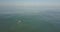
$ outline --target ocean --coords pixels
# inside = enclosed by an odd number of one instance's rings
[[[49,8],[44,9],[42,8],[43,9],[40,8],[35,9],[37,8],[32,9],[34,8],[30,9],[27,8],[25,9],[26,8],[22,9],[23,8],[18,9],[14,8],[15,9],[11,8],[6,9],[8,8],[0,8],[0,32],[60,32],[60,9],[54,8],[56,9],[49,9],[51,8],[47,9]],[[19,20],[21,20],[22,18],[23,22],[19,24],[16,23],[16,19]]]

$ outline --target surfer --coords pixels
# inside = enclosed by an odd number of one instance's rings
[[[19,24],[23,22],[23,20],[17,20],[16,23]]]

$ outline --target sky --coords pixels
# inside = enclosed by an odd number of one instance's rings
[[[51,9],[55,9],[56,6],[58,8],[60,9],[60,0],[0,0],[0,10],[9,10],[10,11],[11,9],[14,10],[14,12],[24,13],[24,14],[27,13],[28,14],[28,13],[33,13],[34,12],[34,13],[38,13],[41,10],[45,11],[46,9],[50,9],[49,7],[53,7],[53,8],[51,8]],[[23,9],[24,11],[20,11],[19,9]],[[13,6],[12,8],[10,8],[10,6]],[[33,8],[30,8],[30,7],[33,7]],[[43,7],[43,8],[40,8],[40,7]],[[24,9],[27,9],[26,11]],[[27,6],[28,8],[26,8]],[[13,7],[14,9],[12,9]],[[31,9],[30,11],[29,9]],[[16,9],[17,11],[15,11]],[[45,7],[48,7],[48,8]],[[9,13],[9,12],[6,12]],[[35,8],[35,7],[37,7]],[[23,9],[23,8],[25,8]],[[38,8],[36,9],[36,8]],[[9,8],[8,8],[9,7]],[[19,10],[19,11],[18,11]],[[33,11],[32,11],[33,10]],[[2,12],[1,12],[2,13]],[[10,12],[11,13],[11,12]]]
[[[57,7],[55,6],[60,7],[60,0],[0,0],[0,6],[23,6],[28,7],[35,6],[33,7],[37,6],[35,7],[42,6],[53,6]]]

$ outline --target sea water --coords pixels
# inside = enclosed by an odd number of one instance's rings
[[[28,10],[17,10],[17,12],[11,12],[11,11],[8,11],[9,13],[7,13],[7,10],[6,11],[4,9],[3,12],[0,9],[1,13],[0,13],[0,32],[60,32],[60,10],[56,10],[56,11],[55,10],[51,10],[51,9],[47,11],[47,10],[46,11],[40,11],[40,10],[30,10],[28,9]],[[16,18],[17,20],[21,20],[22,18],[23,22],[20,23],[20,24],[18,24],[16,23]],[[21,11],[24,13],[21,13]],[[33,11],[36,11],[36,12],[33,12]],[[37,12],[37,11],[40,11],[40,12]],[[29,11],[31,11],[29,12]],[[13,11],[13,10],[12,10]],[[5,12],[4,11],[5,11]],[[25,11],[25,12],[24,11]],[[27,11],[28,11],[28,12]],[[17,12],[18,12],[18,13]]]

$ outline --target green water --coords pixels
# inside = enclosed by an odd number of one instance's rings
[[[60,32],[60,26],[59,26],[59,23],[55,21],[60,21],[60,20],[57,19],[56,18],[53,18],[53,16],[48,16],[44,14],[42,15],[41,13],[40,15],[21,15],[21,14],[0,14],[0,32]],[[20,24],[16,24],[16,19],[20,20],[21,19],[25,20],[21,23]],[[56,20],[55,20],[56,19]],[[56,23],[55,23],[56,22]],[[57,23],[57,24],[56,24]]]

